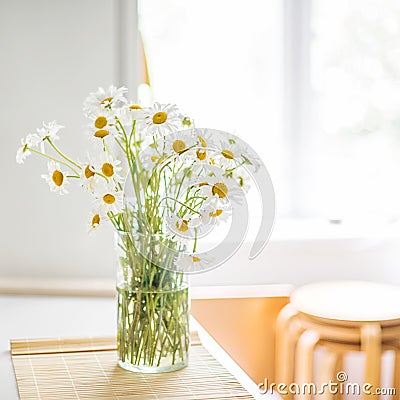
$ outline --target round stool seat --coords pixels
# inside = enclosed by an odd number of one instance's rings
[[[320,318],[345,321],[364,322],[368,322],[387,321],[400,319],[400,286],[387,284],[363,281],[339,281],[335,282],[314,283],[304,286],[294,291],[290,299],[292,306],[299,312]]]

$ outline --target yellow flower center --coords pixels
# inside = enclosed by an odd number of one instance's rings
[[[196,262],[194,263],[199,262],[201,261],[199,257],[193,256],[192,257],[193,262]]]
[[[189,227],[188,226],[188,221],[183,219],[181,223],[177,222],[176,223],[176,227],[179,231],[184,232],[188,231]]]
[[[198,138],[200,142],[203,147],[207,147],[207,144],[205,140],[202,136],[198,136]]]
[[[173,150],[178,153],[180,153],[182,152],[186,149],[186,145],[184,141],[182,140],[175,140],[172,145]]]
[[[206,151],[204,150],[199,149],[196,151],[197,157],[200,160],[204,160],[206,157]]]
[[[114,195],[110,194],[107,194],[103,196],[103,200],[106,204],[110,205],[115,203],[116,200]]]
[[[214,165],[215,164],[215,160],[212,158],[210,158],[210,160],[209,164]]]
[[[128,107],[132,110],[136,110],[141,109],[143,108],[139,105],[137,104],[133,104]]]
[[[200,184],[199,182],[199,187],[205,186],[209,184],[206,182],[201,182]]]
[[[113,99],[113,97],[108,97],[104,99],[100,102],[100,104],[111,103]]]
[[[154,155],[152,156],[151,157],[151,161],[155,163],[160,157]]]
[[[64,178],[64,176],[62,172],[58,170],[54,170],[52,175],[52,179],[55,185],[60,186],[58,187],[62,186]]]
[[[208,215],[212,217],[217,217],[221,215],[223,212],[223,210],[219,209],[218,209],[214,212],[212,212]]]
[[[234,159],[234,153],[232,151],[228,150],[224,149],[226,150],[222,150],[221,154],[226,158],[229,159]]]
[[[87,179],[88,179],[94,176],[95,175],[91,168],[93,168],[93,167],[89,165],[85,167],[84,174]]]
[[[92,228],[95,228],[95,226],[100,224],[100,218],[99,214],[95,214],[92,219],[92,223],[91,224]]]
[[[98,129],[101,129],[105,127],[107,124],[107,118],[103,116],[98,116],[94,122],[94,126]]]
[[[167,113],[165,112],[160,111],[160,112],[155,113],[152,118],[153,123],[156,124],[161,124],[165,123],[168,117]]]
[[[228,188],[224,183],[220,182],[217,183],[212,186],[212,194],[214,195],[218,195],[218,197],[223,198],[225,198],[228,192]]]
[[[103,138],[107,136],[108,134],[109,136],[109,132],[108,130],[100,129],[101,130],[97,130],[94,134],[95,137],[99,138]]]
[[[114,175],[114,168],[112,164],[108,163],[104,163],[102,166],[102,170],[103,174],[107,177],[110,177]]]

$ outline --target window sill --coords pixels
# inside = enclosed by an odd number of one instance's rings
[[[381,238],[393,238],[400,235],[400,222],[388,222],[375,220],[363,221],[347,221],[333,220],[333,221],[318,219],[278,219],[275,224],[270,240],[275,242],[288,241],[319,240],[333,240],[356,239]]]

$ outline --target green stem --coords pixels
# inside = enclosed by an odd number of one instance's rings
[[[106,180],[108,184],[109,180],[104,174],[94,171],[95,174],[100,176]]]
[[[72,166],[61,160],[55,158],[47,154],[41,152],[32,148],[28,148],[30,147],[26,148],[32,152],[47,158],[53,161],[63,165],[67,167],[73,171],[76,175],[79,175],[79,171],[78,173]]]
[[[183,206],[192,211],[192,212],[200,215],[201,213],[192,208],[186,204],[174,198],[169,196],[165,196],[165,197],[161,199],[157,206],[158,208],[162,202],[163,201],[167,199],[173,200],[175,202],[181,204],[181,206]]]
[[[193,253],[195,253],[197,248],[198,237],[197,232],[198,234],[197,229],[198,228],[193,229],[195,230],[195,236],[193,248]]]
[[[80,169],[82,168],[80,165],[72,160],[59,150],[57,146],[55,146],[51,139],[48,137],[47,136],[47,140],[56,152],[67,161],[76,167]]]

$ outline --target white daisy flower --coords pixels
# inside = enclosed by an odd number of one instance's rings
[[[43,141],[48,138],[52,140],[52,141],[59,140],[58,132],[65,127],[56,123],[58,122],[54,121],[47,123],[43,122],[43,126],[44,127],[37,129],[37,134],[41,141]]]
[[[125,105],[118,110],[117,118],[118,116],[118,118],[124,126],[128,126],[131,127],[133,123],[133,121],[143,121],[145,117],[143,110],[143,108],[139,105],[131,101]]]
[[[229,204],[224,204],[214,197],[214,198],[205,201],[198,211],[199,215],[194,217],[191,221],[192,225],[197,227],[197,231],[198,237],[203,237],[211,232],[213,228],[221,223],[224,223],[230,220],[231,214],[231,208]]]
[[[211,164],[215,164],[215,151],[216,146],[212,137],[211,133],[207,131],[204,131],[200,134],[194,130],[193,134],[196,140],[196,145],[199,146],[195,149],[195,153],[194,157],[200,162]]]
[[[43,174],[41,177],[46,180],[49,185],[51,191],[55,192],[61,195],[69,193],[67,192],[66,187],[69,183],[66,173],[61,170],[60,164],[53,161],[48,162],[48,175]]]
[[[114,135],[118,133],[117,127],[119,128],[116,120],[115,113],[107,109],[103,109],[101,110],[97,110],[90,115],[91,122],[87,127],[87,132],[89,136],[93,141],[98,143],[101,142],[101,139],[109,139]]]
[[[234,139],[228,139],[230,140],[225,140],[221,142],[217,145],[217,152],[220,157],[220,165],[227,167],[235,167],[240,165],[246,163],[243,156],[248,152],[247,148],[233,140]]]
[[[177,134],[186,138],[190,137],[190,143],[187,143],[187,147],[191,147],[194,146],[193,150],[188,151],[190,152],[185,152],[186,158],[189,158],[198,162],[202,162],[207,163],[209,162],[209,155],[211,154],[208,148],[208,138],[206,138],[197,134],[196,131],[184,131]],[[187,138],[185,141],[188,142]]]
[[[176,105],[155,103],[152,107],[145,108],[143,109],[144,119],[142,124],[144,128],[148,134],[152,135],[156,134],[161,135],[175,131],[180,127],[181,122],[179,118],[178,110]]]
[[[143,110],[141,106],[130,101],[128,104],[118,109],[115,115],[116,120],[123,126],[127,135],[130,136],[133,128],[135,125],[135,134],[136,144],[140,144],[145,140],[145,136],[141,128],[145,127],[144,120],[144,115]],[[118,128],[117,133],[121,134],[121,129],[118,123],[117,125]],[[132,139],[131,144],[133,147],[135,144],[133,140]]]
[[[165,137],[166,147],[165,145],[165,150],[169,155],[171,152],[179,155],[183,153],[183,152],[196,144],[196,141],[192,134],[188,132],[186,134],[184,131],[172,134]]]
[[[127,91],[127,88],[123,87],[117,88],[112,85],[106,90],[101,87],[95,92],[90,93],[84,102],[83,108],[85,115],[89,116],[94,113],[98,113],[105,109],[110,110],[115,110],[119,107],[127,103],[127,101],[124,95]]]
[[[116,182],[121,182],[125,179],[117,173],[123,169],[120,167],[121,161],[115,159],[110,155],[105,152],[103,152],[101,156],[100,163],[100,164],[98,168],[98,172],[104,175],[106,178],[115,180],[113,181]]]
[[[222,165],[235,166],[242,164],[249,165],[253,167],[256,172],[261,165],[263,164],[256,154],[243,143],[235,141],[234,139],[229,139],[219,143],[219,147],[218,145],[220,155],[222,155],[221,162]]]
[[[217,199],[213,199],[210,201],[206,201],[199,210],[201,223],[206,225],[224,222],[228,221],[231,215],[231,210],[225,206],[221,205],[219,201],[214,201]]]
[[[93,231],[97,230],[103,226],[105,222],[109,220],[108,216],[106,214],[104,207],[98,207],[100,208],[93,209],[90,214],[90,217],[88,223],[88,229],[89,233],[93,232]]]
[[[156,148],[152,147],[147,147],[141,154],[141,161],[144,168],[150,171],[159,163],[161,163],[163,158],[162,154]]]
[[[28,148],[35,148],[39,144],[41,140],[38,135],[34,134],[30,134],[25,138],[21,139],[21,147],[17,150],[16,159],[17,163],[20,164],[24,163],[25,159],[31,154],[31,152]]]
[[[182,257],[177,260],[176,264],[180,271],[187,271],[200,270],[206,268],[209,263],[209,260],[207,259],[202,255],[202,256],[194,254],[190,254]]]
[[[117,214],[121,212],[123,207],[123,191],[116,191],[115,187],[103,183],[96,185],[94,194],[96,198],[96,203],[97,207],[105,208],[104,209],[106,213],[111,212],[114,214]]]
[[[210,132],[206,130],[205,130],[200,133],[194,131],[195,136],[197,139],[199,146],[203,147],[204,148],[214,148],[214,140]]]
[[[22,147],[18,148],[16,155],[16,162],[19,164],[23,164],[26,159],[31,153],[28,149],[28,144],[26,143],[26,139],[21,139],[21,146]]]
[[[202,196],[205,196],[211,199],[214,198],[219,199],[223,203],[230,201],[235,201],[240,203],[244,197],[244,193],[234,179],[228,178],[219,171],[215,171],[211,177],[209,176],[205,177],[204,181],[198,184]]]
[[[198,148],[195,153],[196,154],[196,158],[200,161],[207,161],[207,158],[209,154],[207,150],[204,148]]]
[[[93,192],[99,179],[104,179],[95,173],[96,171],[95,163],[88,155],[86,163],[81,163],[81,174],[80,181],[81,185],[86,191]]]
[[[196,227],[192,222],[189,217],[180,218],[175,215],[169,215],[166,219],[167,223],[167,227],[170,232],[184,238],[190,238],[194,237],[195,233],[195,229]]]

